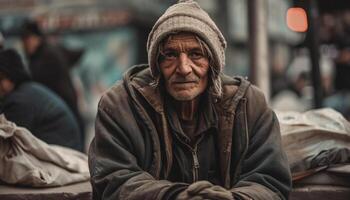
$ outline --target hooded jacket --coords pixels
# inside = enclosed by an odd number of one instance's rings
[[[168,194],[187,186],[185,183],[171,182],[166,179],[171,167],[173,159],[172,148],[172,138],[163,104],[163,95],[160,89],[152,84],[153,80],[149,67],[145,65],[132,67],[124,76],[124,79],[116,84],[103,95],[99,103],[95,127],[96,129],[95,137],[91,144],[89,152],[89,163],[94,199],[116,199],[141,200],[166,199],[170,198]],[[278,121],[273,111],[267,106],[263,93],[243,78],[222,75],[223,96],[213,101],[219,120],[218,142],[219,162],[222,186],[232,191],[235,196],[243,199],[266,200],[288,199],[288,195],[291,185],[291,179],[287,159],[281,147],[281,139]]]

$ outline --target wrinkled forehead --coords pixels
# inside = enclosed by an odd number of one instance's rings
[[[197,35],[193,33],[187,32],[179,32],[181,33],[173,34],[169,35],[165,40],[163,48],[165,49],[167,48],[176,49],[185,50],[193,48],[201,48],[201,46]]]

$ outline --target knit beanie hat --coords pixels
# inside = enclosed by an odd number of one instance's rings
[[[219,73],[215,74],[216,77],[222,70],[225,64],[225,57],[226,41],[219,29],[207,13],[193,0],[179,0],[179,2],[169,7],[161,17],[157,21],[153,27],[148,37],[147,45],[148,61],[154,78],[159,73],[159,69],[157,69],[157,59],[158,47],[161,41],[167,37],[170,33],[185,32],[192,32],[199,36],[209,47],[213,56],[213,60],[215,64],[215,71]]]
[[[30,75],[26,70],[20,56],[15,50],[11,49],[8,49],[0,51],[0,72],[5,74],[10,80],[14,81],[16,85],[21,84],[19,83],[25,82],[31,79]]]

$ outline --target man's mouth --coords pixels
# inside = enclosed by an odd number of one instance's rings
[[[196,81],[176,81],[172,83],[175,84],[185,84],[192,83],[196,83]]]
[[[184,79],[180,80],[182,79],[176,79],[178,80],[174,79],[176,80],[170,81],[174,84],[184,84],[193,83],[197,83],[198,81],[199,80],[191,79],[186,79],[188,80]]]

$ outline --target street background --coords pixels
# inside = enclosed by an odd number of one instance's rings
[[[260,0],[256,1],[236,0],[196,0],[209,13],[222,31],[228,42],[228,48],[226,54],[226,65],[224,70],[226,74],[244,76],[257,85],[263,90],[269,103],[274,109],[284,111],[291,110],[301,112],[320,107],[332,107],[350,119],[350,82],[350,49],[350,4],[343,1],[312,0],[308,1],[276,0]],[[28,19],[37,21],[51,43],[59,44],[73,50],[81,50],[83,54],[71,72],[78,97],[80,110],[82,114],[86,128],[86,149],[94,133],[94,120],[99,99],[104,91],[122,78],[123,73],[133,65],[147,62],[146,42],[148,34],[156,20],[168,7],[177,1],[171,0],[0,0],[0,30],[5,39],[5,48],[16,48],[26,61],[20,39],[20,29],[23,22]]]

